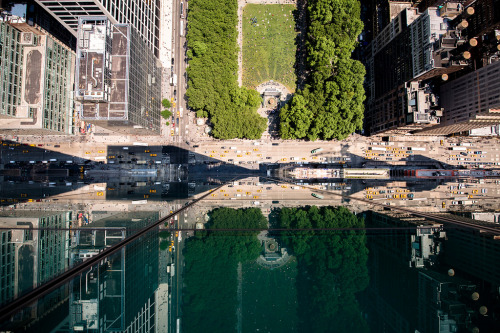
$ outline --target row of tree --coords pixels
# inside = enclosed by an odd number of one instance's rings
[[[210,215],[207,232],[199,232],[193,237],[186,241],[185,256],[183,318],[183,332],[234,332],[236,325],[237,289],[237,266],[239,262],[245,263],[256,259],[261,251],[261,245],[257,239],[258,229],[266,229],[267,221],[258,208],[241,209],[237,210],[226,208],[214,210]],[[230,229],[250,229],[250,231],[232,230]]]
[[[256,111],[261,102],[261,98],[257,91],[238,86],[237,79],[238,66],[237,31],[237,0],[190,0],[189,5],[189,22],[187,34],[187,40],[189,65],[187,69],[188,79],[188,88],[186,92],[190,108],[196,111],[198,117],[209,117],[213,126],[212,135],[220,139],[245,138],[250,139],[259,139],[266,128],[267,120],[259,116]]]
[[[369,279],[367,266],[368,252],[366,245],[366,234],[362,231],[345,230],[355,228],[364,228],[364,220],[357,217],[344,207],[313,207],[283,208],[279,213],[278,222],[281,228],[294,230],[282,232],[282,241],[291,253],[297,257],[298,265],[297,290],[299,303],[300,331],[315,332],[368,332],[369,328],[361,314],[361,310],[355,295],[368,286]]]
[[[297,259],[298,265],[297,285],[298,313],[300,326],[298,331],[311,332],[368,332],[368,326],[361,313],[356,294],[365,289],[369,281],[367,266],[368,253],[364,231],[355,230],[364,228],[364,220],[359,218],[344,207],[313,207],[285,208],[275,211],[272,215],[277,217],[277,225],[284,230],[275,236]],[[183,330],[187,332],[198,332],[202,331],[217,332],[234,331],[236,326],[237,292],[237,267],[239,262],[244,264],[256,259],[263,249],[257,238],[258,230],[267,228],[267,221],[258,208],[236,209],[222,208],[211,212],[207,230],[187,240],[184,255],[186,264],[184,274]]]
[[[359,61],[351,59],[351,53],[355,48],[358,36],[364,27],[360,17],[360,5],[359,0],[308,0],[308,16],[309,22],[306,46],[307,52],[308,80],[303,90],[297,92],[286,106],[280,111],[280,134],[283,139],[301,139],[306,138],[312,140],[320,139],[327,140],[335,139],[342,140],[355,131],[362,129],[363,121],[365,93],[363,85],[365,73],[365,68]]]

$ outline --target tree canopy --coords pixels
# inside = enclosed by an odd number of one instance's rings
[[[320,208],[313,206],[298,208],[283,208],[279,214],[279,224],[281,228],[296,230],[283,232],[283,241],[291,252],[296,256],[298,261],[299,275],[297,279],[299,304],[302,327],[299,331],[316,332],[368,332],[368,326],[362,317],[355,294],[365,289],[369,281],[367,265],[368,253],[365,233],[358,231],[343,231],[347,228],[363,228],[364,220],[357,217],[344,207],[324,207]],[[327,230],[335,228],[343,230]]]
[[[236,325],[237,266],[239,261],[244,263],[257,258],[262,248],[256,237],[259,231],[231,230],[232,229],[262,229],[267,228],[267,221],[258,208],[239,209],[221,208],[211,212],[208,224],[207,231],[199,232],[196,237],[191,238],[186,241],[185,254],[184,291],[183,314],[184,318],[183,331],[188,332],[233,332]]]
[[[242,138],[253,139],[259,139],[266,128],[267,120],[259,116],[256,111],[261,101],[260,95],[256,91],[238,86],[237,79],[238,64],[237,59],[238,52],[237,43],[237,0],[190,0],[189,5],[189,21],[187,33],[187,40],[189,64],[187,68],[188,80],[188,88],[186,92],[190,108],[195,111],[199,117],[209,117],[213,126],[212,135],[217,138],[222,139]]]
[[[363,24],[360,18],[360,5],[358,0],[309,0],[308,5],[309,22],[306,46],[307,52],[307,66],[310,73],[308,80],[303,90],[297,92],[290,101],[280,112],[280,134],[283,139],[305,139],[342,140],[355,131],[362,128],[363,122],[365,92],[363,86],[365,68],[359,61],[351,59],[351,54],[357,44],[357,37],[363,29]]]

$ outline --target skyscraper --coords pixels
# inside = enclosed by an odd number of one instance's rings
[[[161,115],[161,64],[151,51],[139,37],[133,26],[129,24],[113,24],[105,17],[80,17],[80,23],[78,31],[77,52],[76,86],[75,99],[81,103],[78,107],[81,119],[120,132],[143,134],[159,134]]]
[[[441,114],[441,110],[438,101],[431,88],[424,80],[458,71],[466,66],[470,54],[458,47],[466,42],[462,32],[463,27],[454,20],[457,16],[456,11],[444,11],[431,7],[421,14],[414,8],[405,8],[382,30],[368,46],[365,62],[367,71],[366,84],[367,95],[365,117],[365,129],[368,133],[373,134],[396,129],[401,129],[405,131],[419,129],[438,124]]]
[[[418,133],[440,135],[446,135],[466,131],[476,128],[500,124],[500,61],[496,61],[488,65],[441,86],[441,104],[444,110],[440,125],[418,131]]]
[[[160,17],[160,0],[130,0],[126,1],[120,0],[61,0],[57,1],[49,0],[35,0],[49,12],[71,32],[76,36],[78,31],[79,17],[92,16],[104,16],[108,18],[112,24],[125,23],[129,23],[134,27],[141,38],[154,53],[158,57],[159,53]]]
[[[11,16],[0,21],[0,79],[0,115],[3,119],[0,125],[1,129],[42,130],[66,134],[74,134],[74,128],[72,92],[74,81],[75,53],[68,47],[39,27],[28,25],[22,18]]]

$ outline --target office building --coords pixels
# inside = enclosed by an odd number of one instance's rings
[[[14,298],[35,287],[49,280],[64,271],[68,266],[68,243],[69,235],[68,228],[71,220],[72,212],[68,211],[53,211],[49,212],[33,211],[8,211],[0,214],[0,226],[3,230],[1,234],[0,253],[2,257],[2,280],[0,284],[1,296],[0,302]],[[46,228],[50,230],[40,230]]]
[[[0,231],[0,259],[2,276],[0,286],[0,304],[4,304],[9,301],[13,299],[14,295],[15,287],[15,281],[14,283],[15,275],[15,268],[16,264],[15,259],[15,247],[13,242],[11,241],[12,237],[12,230],[4,229]]]
[[[490,233],[478,231],[462,229],[450,229],[447,233],[448,238],[444,245],[444,262],[458,272],[459,271],[472,276],[487,283],[493,289],[500,287],[500,268],[498,265],[498,256],[497,254],[500,250],[500,241],[499,237]],[[491,222],[486,225],[492,226]],[[474,220],[476,223],[481,221]]]
[[[159,238],[158,230],[153,230],[142,237],[141,242],[134,242],[95,266],[79,281],[71,280],[70,285],[71,292],[69,305],[70,311],[69,327],[74,331],[99,331],[104,330],[116,332],[154,332],[155,323],[156,291],[158,287],[158,264],[159,252],[158,248]],[[159,212],[121,212],[114,215],[110,212],[94,212],[93,221],[75,232],[75,241],[71,250],[71,262],[76,265],[99,253],[103,249],[107,248],[132,235],[141,229],[159,219]]]
[[[470,281],[454,276],[453,277],[431,270],[420,270],[418,273],[418,316],[417,327],[419,332],[437,333],[444,332],[462,332],[473,331],[473,326],[471,318],[474,313],[474,306],[467,301],[476,290],[476,285]]]
[[[75,54],[71,49],[37,26],[28,25],[23,18],[9,16],[0,21],[0,115],[2,119],[0,123],[0,129],[21,130],[25,133],[44,133],[51,132],[65,134],[74,134],[74,109],[72,95],[74,80]]]
[[[434,93],[433,86],[425,80],[440,76],[446,79],[448,74],[463,69],[468,63],[470,57],[462,31],[466,24],[456,18],[458,11],[451,8],[445,11],[432,7],[420,14],[416,8],[407,7],[400,12],[375,38],[367,47],[365,61],[367,73],[365,82],[367,95],[365,114],[365,129],[370,135],[391,130],[400,130],[405,131],[419,129],[439,124],[442,111],[437,97]]]
[[[80,17],[77,41],[77,54],[75,99],[79,102],[78,108],[81,119],[112,130],[118,132],[142,134],[159,134],[161,117],[161,63],[146,46],[133,27],[129,24],[113,24],[105,17]]]
[[[131,24],[135,29],[140,37],[151,51],[153,51],[155,56],[159,56],[160,16],[160,12],[161,0],[131,0],[127,1],[119,0],[60,0],[56,1],[50,0],[37,0],[35,1],[50,13],[70,31],[73,35],[77,36],[79,21],[79,17],[96,16],[104,16],[109,19],[112,24]]]
[[[416,132],[420,134],[444,135],[472,130],[472,129],[496,125],[500,123],[500,61],[496,61],[488,65],[441,86],[440,97],[441,95],[441,104],[444,110],[440,125]]]
[[[475,14],[469,18],[468,17],[469,26],[467,29],[469,36],[474,37],[480,37],[485,34],[489,33],[496,29],[500,29],[500,0],[481,0],[473,3]]]

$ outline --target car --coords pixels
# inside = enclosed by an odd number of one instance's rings
[[[147,149],[143,152],[147,153],[150,153],[150,150]]]
[[[198,148],[200,146],[198,145],[193,145],[193,148]]]
[[[135,155],[135,152],[128,152],[129,155]]]
[[[132,158],[131,161],[135,161],[133,162],[137,161],[137,158]]]
[[[171,59],[171,64],[174,65],[174,58]]]
[[[177,92],[176,88],[175,90],[174,88],[174,96],[176,96]]]
[[[279,146],[279,143],[272,143],[272,146]]]
[[[59,145],[54,145],[55,148],[59,148],[61,146]]]
[[[119,155],[116,157],[120,158],[123,158],[123,155]]]
[[[272,159],[273,158],[269,156],[265,158],[267,159],[268,160]]]

